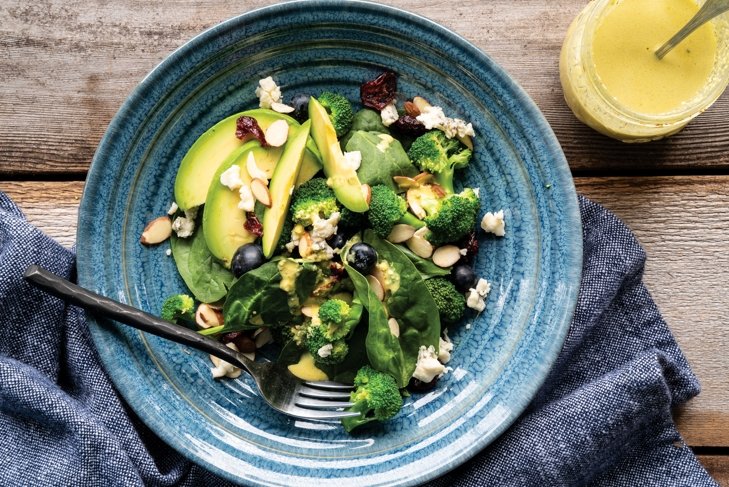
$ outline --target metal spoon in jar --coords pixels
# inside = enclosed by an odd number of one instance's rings
[[[729,10],[729,0],[707,0],[700,9],[688,23],[682,28],[670,39],[654,53],[660,60],[672,49],[695,30],[706,22],[723,13]]]

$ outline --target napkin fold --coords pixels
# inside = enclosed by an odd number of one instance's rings
[[[464,465],[429,484],[435,487],[596,485],[601,486],[717,486],[676,431],[670,409],[699,393],[699,384],[641,280],[646,255],[629,229],[605,208],[580,197],[584,237],[583,275],[576,312],[563,349],[547,380],[527,410],[503,436]],[[156,485],[232,485],[182,457],[153,434],[121,399],[101,366],[81,311],[25,284],[21,276],[29,264],[38,264],[64,277],[74,279],[75,256],[28,223],[14,203],[0,191],[0,432],[0,485]]]

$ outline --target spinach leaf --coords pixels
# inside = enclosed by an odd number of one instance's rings
[[[202,225],[198,224],[195,233],[191,237],[183,239],[173,234],[171,238],[171,244],[172,254],[180,274],[189,289],[197,300],[206,303],[215,302],[225,297],[235,278],[230,271],[217,261],[207,248]],[[198,215],[198,223],[202,222],[202,215]]]
[[[391,333],[385,308],[371,289],[365,277],[352,267],[345,263],[345,268],[354,285],[356,294],[367,311],[368,324],[365,342],[365,346],[367,357],[371,366],[377,370],[388,373],[394,377],[401,388],[406,386],[414,369],[408,375],[407,370],[410,368],[404,355],[398,339]],[[365,329],[361,325],[358,329]],[[346,258],[342,260],[346,262]]]
[[[309,263],[303,263],[301,266],[296,277],[295,284],[295,291],[300,303],[302,303],[310,297],[316,285],[321,274],[317,266]]]
[[[231,286],[223,308],[224,324],[221,328],[214,330],[218,333],[224,333],[257,328],[261,325],[254,325],[248,322],[253,316],[260,315],[264,325],[276,327],[288,324],[292,318],[288,303],[289,295],[279,285],[281,278],[277,261],[270,261],[255,269],[244,274]]]
[[[410,161],[400,142],[389,135],[377,132],[355,131],[345,146],[347,152],[360,151],[362,158],[361,165],[357,172],[360,182],[373,186],[377,184],[385,184],[397,192],[397,188],[392,178],[397,175],[412,176],[418,175],[418,171]]]
[[[422,258],[415,254],[408,248],[398,244],[397,249],[401,251],[413,263],[420,273],[423,279],[427,279],[440,276],[446,276],[450,274],[450,269],[442,268],[433,263],[431,260]]]
[[[341,139],[340,144],[342,148],[345,148],[347,143],[355,132],[360,131],[375,132],[389,134],[389,129],[382,123],[382,119],[380,113],[369,109],[362,109],[354,114],[353,121],[350,131]]]
[[[434,346],[437,352],[439,347],[440,327],[440,321],[437,307],[427,288],[419,271],[416,267],[398,247],[377,237],[372,230],[365,230],[363,240],[373,246],[377,252],[379,260],[386,260],[389,264],[399,275],[400,285],[389,293],[385,300],[385,304],[390,316],[396,319],[400,327],[399,345],[403,359],[400,378],[404,379],[406,384],[415,369],[420,346]],[[382,347],[384,343],[370,343],[368,335],[368,347],[374,346],[373,354],[382,353]]]

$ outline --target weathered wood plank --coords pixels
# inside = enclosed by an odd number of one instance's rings
[[[725,210],[729,205],[729,177],[666,177],[662,178],[577,178],[578,191],[611,209],[633,229],[648,252],[645,280],[703,386],[703,392],[675,414],[679,428],[688,444],[695,446],[729,446],[729,375],[725,374],[729,366],[729,332],[725,331],[729,318],[725,294],[729,286],[729,256],[726,251],[726,243],[729,239],[729,216]],[[81,182],[47,183],[18,182],[0,184],[0,190],[7,192],[21,207],[31,221],[67,246],[72,245],[75,234],[77,207],[82,188]]]
[[[729,455],[698,455],[699,460],[718,484],[723,487],[729,487]]]
[[[106,126],[129,92],[157,63],[195,34],[221,21],[248,10],[273,3],[269,0],[240,3],[201,1],[177,2],[173,8],[164,3],[57,0],[30,3],[19,0],[6,0],[0,7],[0,45],[4,54],[0,60],[0,175],[27,176],[69,172],[81,175],[86,170]],[[561,0],[552,2],[496,0],[489,2],[466,0],[455,4],[438,1],[392,0],[385,3],[422,14],[450,28],[483,49],[507,69],[537,102],[552,126],[574,171],[614,170],[625,172],[700,169],[726,169],[729,165],[729,94],[725,94],[714,107],[693,122],[684,132],[666,141],[633,147],[610,140],[579,124],[564,103],[557,73],[559,50],[568,24],[585,3],[580,0]]]

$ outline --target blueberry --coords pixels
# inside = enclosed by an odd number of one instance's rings
[[[472,268],[469,265],[461,264],[453,268],[451,272],[451,279],[457,290],[462,293],[466,292],[475,285],[476,276]]]
[[[236,278],[262,265],[265,260],[261,246],[254,244],[245,244],[237,249],[233,256],[231,263],[231,271]]]
[[[374,248],[368,244],[360,242],[353,245],[350,249],[347,258],[348,263],[357,271],[364,275],[368,275],[376,263],[377,261],[377,254]]]
[[[346,243],[346,237],[344,233],[338,232],[330,237],[327,241],[330,247],[334,249],[338,249],[343,247]]]
[[[310,95],[300,93],[293,96],[290,102],[290,106],[294,108],[294,111],[290,115],[295,119],[301,123],[305,122],[308,118],[308,106]]]

